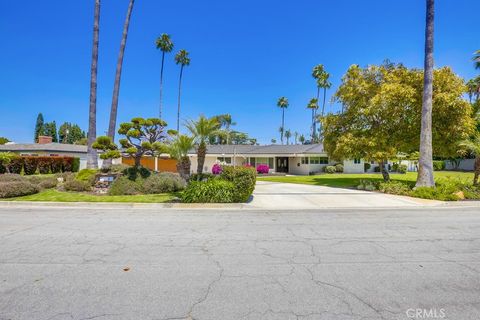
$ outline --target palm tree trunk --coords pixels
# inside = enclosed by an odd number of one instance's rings
[[[419,187],[434,187],[432,146],[432,106],[433,84],[433,57],[434,35],[434,0],[426,0],[427,4],[426,17],[425,50],[424,83],[422,107],[420,146],[419,168],[416,186]]]
[[[113,142],[115,138],[115,131],[117,118],[118,104],[120,88],[121,77],[123,64],[124,54],[126,45],[131,14],[133,9],[134,4],[134,0],[130,0],[125,21],[124,26],[120,48],[117,62],[113,93],[110,115],[108,134],[112,141]],[[103,166],[106,167],[110,166],[112,163],[112,159],[108,159],[103,161]]]
[[[205,142],[202,141],[199,146],[197,152],[197,172],[199,176],[198,179],[200,179],[203,172],[203,167],[205,162],[206,150],[206,146]]]
[[[95,0],[94,26],[93,31],[93,42],[92,55],[91,68],[90,91],[89,120],[88,140],[87,147],[87,168],[91,168],[95,169],[99,167],[98,166],[97,151],[92,146],[96,139],[96,111],[97,89],[97,74],[99,38],[99,31],[100,9],[100,0]]]
[[[473,185],[477,186],[479,184],[480,168],[480,155],[477,155],[475,159],[474,172],[474,174]]]
[[[161,120],[162,116],[162,107],[163,89],[163,77],[164,65],[165,51],[162,51],[162,59],[161,66],[160,83],[160,98],[159,113],[159,117]]]
[[[283,146],[284,142],[284,138],[283,140],[285,127],[284,124],[284,118],[285,108],[282,108],[282,123],[281,138],[281,142]]]
[[[315,109],[312,109],[312,116],[311,133],[311,140],[313,143],[315,131],[315,123],[314,125],[315,117]]]
[[[179,135],[180,133],[179,127],[180,115],[181,97],[181,85],[183,73],[183,66],[184,68],[183,64],[181,67],[179,79],[178,96],[178,101],[177,118],[177,131]]]

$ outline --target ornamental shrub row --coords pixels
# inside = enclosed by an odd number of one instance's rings
[[[11,158],[8,164],[4,164],[0,162],[0,173],[4,173],[8,172],[14,174],[19,174],[23,171],[25,175],[32,175],[38,172],[41,174],[68,172],[77,172],[80,164],[80,159],[75,157],[33,156],[16,156]]]

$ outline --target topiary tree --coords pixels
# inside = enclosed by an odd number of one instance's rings
[[[144,155],[148,155],[153,156],[158,153],[166,152],[167,148],[164,142],[168,139],[165,130],[166,122],[157,118],[150,118],[146,119],[138,117],[139,118],[133,118],[130,122],[122,123],[119,128],[118,133],[126,137],[119,140],[122,150],[118,149],[117,145],[113,143],[110,137],[104,136],[98,137],[92,147],[103,152],[100,156],[103,159],[109,159],[118,158],[122,156],[129,156],[134,158],[135,162],[135,167],[139,167],[141,159]]]

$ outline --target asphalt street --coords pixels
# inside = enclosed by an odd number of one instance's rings
[[[196,319],[200,320],[317,319],[436,319],[475,320],[480,318],[480,209],[467,207],[380,209],[341,209],[270,211],[211,209],[198,210],[110,207],[18,207],[0,205],[0,319],[30,320],[97,319]]]

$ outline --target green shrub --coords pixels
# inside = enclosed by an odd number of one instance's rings
[[[163,172],[159,174],[153,174],[149,177],[143,181],[142,185],[144,194],[155,194],[171,192],[175,192],[185,189],[186,182],[178,174],[167,172]]]
[[[380,166],[375,166],[374,168],[374,172],[377,173],[381,172],[381,170]]]
[[[21,174],[23,167],[23,163],[24,161],[22,157],[16,157],[12,158],[7,166],[9,172],[13,174]]]
[[[366,162],[364,164],[364,172],[366,172],[371,168],[371,164]]]
[[[33,194],[39,192],[39,188],[27,181],[11,181],[9,182],[0,182],[0,198],[9,198],[23,196]]]
[[[446,201],[455,201],[460,200],[459,196],[454,193],[457,191],[452,190],[448,187],[440,185],[432,188],[430,187],[418,187],[414,189],[411,193],[412,196],[425,199],[432,199]]]
[[[73,157],[72,166],[72,172],[78,172],[80,168],[80,158],[76,157]]]
[[[40,174],[47,174],[51,172],[51,166],[53,161],[51,157],[43,156],[42,157],[38,157],[38,169]]]
[[[57,173],[62,172],[63,164],[63,157],[51,157],[51,172],[53,173]]]
[[[407,172],[407,167],[408,169],[407,165],[403,164],[399,164],[401,165],[398,165],[397,170],[395,170],[399,173],[404,174]]]
[[[335,165],[335,171],[338,173],[342,173],[344,172],[344,168],[343,164],[338,163],[338,164]]]
[[[3,174],[7,172],[7,167],[11,160],[18,157],[19,156],[14,153],[10,152],[0,152],[0,174]]]
[[[27,180],[41,189],[48,189],[55,188],[57,185],[58,181],[56,177],[50,176],[35,175],[27,177]]]
[[[98,171],[95,169],[82,169],[82,170],[78,172],[76,176],[76,180],[86,182],[91,186],[93,186],[95,183],[96,175]]]
[[[149,169],[142,167],[129,166],[129,167],[124,170],[123,173],[126,176],[131,180],[134,181],[136,181],[139,176],[144,179],[148,178],[151,174],[151,172]]]
[[[91,186],[87,181],[83,181],[74,179],[67,179],[64,183],[63,185],[66,191],[77,191],[75,192],[89,191],[91,190]]]
[[[182,198],[183,202],[188,203],[229,203],[236,202],[237,197],[236,194],[238,192],[236,187],[233,182],[228,181],[221,179],[216,178],[203,181],[191,181],[187,187],[182,194]]]
[[[215,177],[216,176],[211,173],[203,173],[199,175],[198,173],[193,173],[192,175],[191,173],[189,180],[192,181],[199,181],[208,180]]]
[[[35,174],[38,168],[38,165],[39,161],[38,157],[30,156],[25,156],[24,158],[23,156],[24,164],[24,174],[27,175],[31,175]]]
[[[433,167],[434,171],[438,171],[445,170],[446,166],[445,161],[441,160],[436,160],[434,161],[433,162]]]
[[[467,184],[463,186],[462,187],[461,191],[463,192],[466,199],[475,200],[480,200],[480,186],[474,186],[471,184]]]
[[[109,196],[110,195],[131,195],[140,194],[142,191],[142,182],[144,182],[140,179],[136,181],[133,181],[129,179],[129,178],[125,176],[120,176],[122,177],[119,177],[113,182],[108,191]]]
[[[399,195],[409,195],[411,191],[411,190],[410,186],[405,183],[397,181],[391,181],[387,182],[381,182],[378,187],[379,190],[384,193]]]
[[[243,167],[227,166],[223,166],[222,174],[220,174],[220,178],[233,183],[236,189],[234,197],[234,202],[247,202],[252,194],[255,188],[256,181],[256,177],[257,173],[255,168],[251,167]]]
[[[5,182],[22,181],[26,181],[26,179],[25,177],[18,174],[3,174],[1,175],[0,176],[0,182]]]
[[[107,172],[114,173],[121,173],[125,171],[127,169],[131,167],[125,164],[114,164],[109,167],[109,171]]]
[[[359,181],[359,186],[358,184],[357,189],[361,190],[372,191],[378,190],[379,186],[379,182],[378,181],[370,180],[363,180],[363,179]]]
[[[325,166],[323,169],[325,173],[332,174],[336,172],[336,167],[334,166]]]

